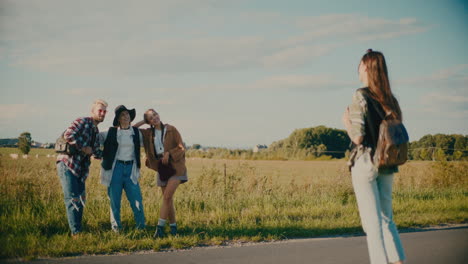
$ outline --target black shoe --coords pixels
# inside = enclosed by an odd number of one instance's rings
[[[165,227],[161,226],[158,225],[154,234],[153,238],[161,238],[165,236],[164,232],[164,228]]]
[[[170,226],[170,233],[172,236],[176,236],[177,234],[177,226]]]

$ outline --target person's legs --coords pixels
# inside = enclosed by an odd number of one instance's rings
[[[401,242],[396,225],[393,221],[392,200],[393,172],[389,174],[379,174],[377,179],[377,183],[379,191],[381,207],[382,219],[382,228],[385,246],[386,251],[388,256],[389,262],[393,263],[399,261],[403,261],[405,257],[404,251]]]
[[[366,153],[359,157],[352,169],[352,180],[363,228],[366,233],[367,242],[370,259],[370,262],[374,264],[381,263],[388,263],[387,258],[382,231],[381,221],[381,215],[380,200],[376,180],[378,173],[373,167],[369,153]]]
[[[58,175],[60,179],[64,196],[64,201],[67,213],[68,222],[72,235],[74,235],[82,231],[82,219],[85,202],[86,198],[85,191],[85,183],[80,180],[79,178],[72,174],[68,168],[62,161],[57,164],[57,169]]]
[[[133,163],[129,165],[125,165],[124,176],[124,187],[126,194],[127,198],[129,202],[133,212],[136,225],[136,228],[141,229],[145,228],[145,221],[144,210],[142,200],[142,196],[140,187],[138,183],[134,184],[130,177],[131,175]]]
[[[168,182],[167,186],[163,187],[162,186],[163,196],[163,203],[161,207],[160,216],[161,219],[169,219],[170,224],[171,223],[175,223],[176,220],[175,215],[175,210],[173,202],[173,197],[176,190],[180,183],[180,180],[174,179],[168,181]]]
[[[166,186],[160,186],[163,194],[163,201],[160,212],[160,216],[157,227],[154,237],[164,237],[164,227],[167,219],[169,219],[171,227],[171,234],[174,235],[177,233],[177,228],[175,222],[175,211],[173,203],[173,196],[176,190],[180,183],[180,180],[176,179],[169,179]]]
[[[123,174],[125,165],[120,163],[116,162],[114,168],[112,177],[110,185],[108,188],[108,194],[110,201],[110,218],[112,230],[117,231],[122,228],[121,223],[120,211],[121,207],[121,200],[123,184]]]

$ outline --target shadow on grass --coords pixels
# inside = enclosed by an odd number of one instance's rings
[[[362,228],[359,226],[343,228],[307,228],[290,226],[292,227],[249,227],[245,228],[241,227],[203,227],[185,226],[179,232],[181,236],[197,235],[203,239],[208,239],[216,237],[222,237],[228,240],[233,240],[240,239],[249,241],[249,237],[254,239],[251,241],[257,241],[273,239],[283,239],[306,238],[346,235],[363,235]]]
[[[306,228],[298,226],[278,227],[267,227],[263,226],[255,227],[242,227],[232,226],[228,227],[216,226],[185,225],[179,226],[178,235],[181,239],[196,236],[201,240],[209,240],[213,238],[221,238],[225,240],[233,240],[256,241],[303,238],[332,237],[338,237],[361,236],[365,235],[361,226],[356,226],[340,228]],[[123,222],[123,228],[119,234],[133,240],[152,238],[156,229],[156,225],[147,225],[145,229],[141,230],[135,229],[133,223],[127,223]],[[461,223],[457,225],[425,226],[398,226],[399,233],[417,232],[432,231],[444,229],[450,229],[467,228],[467,223]],[[40,228],[42,235],[48,238],[58,234],[65,234],[69,233],[69,228],[59,225],[53,226],[49,225],[44,227]],[[89,229],[84,226],[84,230],[83,234],[95,234],[98,236],[111,231],[111,225],[107,222],[100,222],[97,227]]]
[[[136,230],[132,226],[128,226],[122,230],[119,234],[114,234],[110,229],[110,224],[102,222],[97,225],[104,229],[96,231],[96,227],[90,230],[84,230],[83,235],[83,239],[77,241],[77,244],[88,243],[86,251],[82,248],[75,250],[67,250],[60,252],[36,251],[32,254],[26,250],[22,257],[33,259],[39,256],[62,257],[70,257],[91,254],[105,255],[108,254],[132,252],[144,250],[167,251],[178,249],[219,245],[228,245],[232,243],[257,242],[277,240],[334,237],[364,236],[361,226],[355,226],[343,228],[306,228],[297,226],[277,227],[267,227],[263,226],[255,227],[250,227],[230,226],[226,227],[218,226],[213,227],[207,226],[189,225],[180,227],[178,235],[174,237],[170,235],[162,239],[152,239],[156,225],[148,225],[144,230]],[[456,226],[450,225],[435,227],[425,227],[401,228],[400,233],[412,232],[431,231],[445,229],[449,229],[468,228],[467,223]],[[122,247],[118,247],[112,246],[99,249],[98,243],[114,240],[122,242]],[[10,253],[0,254],[0,260],[13,257],[21,257],[21,253],[13,254]],[[69,229],[59,228],[55,230],[51,227],[47,227],[48,231],[59,231],[58,235],[67,233]],[[58,233],[52,234],[48,233],[46,237],[51,237]],[[128,247],[129,243],[135,247]],[[121,241],[119,237],[125,239]]]
[[[364,235],[361,226],[356,226],[341,228],[306,228],[299,226],[275,227],[267,227],[263,226],[253,227],[231,226],[218,226],[184,225],[179,227],[178,233],[179,237],[188,237],[196,235],[202,240],[221,237],[230,240],[238,239],[249,240],[249,238],[254,238],[254,240],[277,239],[309,238],[329,236],[337,236]],[[136,230],[132,221],[123,221],[123,227],[119,234],[134,239],[152,238],[156,229],[156,225],[147,225],[145,229],[141,230]],[[50,224],[38,227],[41,235],[48,238],[60,234],[69,234],[69,227],[58,223],[54,225]],[[101,235],[107,232],[111,232],[111,226],[109,222],[98,222],[96,226],[91,227],[83,224],[83,234],[92,234]]]

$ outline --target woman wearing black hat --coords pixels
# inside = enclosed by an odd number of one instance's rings
[[[141,161],[140,160],[140,148],[142,146],[142,136],[138,129],[131,126],[130,124],[135,117],[135,109],[127,109],[124,105],[120,105],[115,110],[115,117],[113,123],[114,127],[110,127],[108,131],[100,133],[100,141],[103,146],[103,159],[101,165],[101,183],[108,187],[108,194],[110,201],[110,217],[112,229],[117,232],[122,228],[120,214],[122,190],[125,190],[127,198],[133,211],[134,216],[137,228],[141,229],[145,227],[145,219],[142,200],[141,190],[138,181],[140,174]]]

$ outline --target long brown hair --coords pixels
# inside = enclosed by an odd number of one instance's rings
[[[387,68],[384,56],[381,52],[375,51],[369,49],[365,55],[361,58],[362,63],[366,66],[367,70],[368,84],[371,94],[371,96],[381,104],[385,112],[391,112],[392,117],[398,120],[402,120],[402,113],[399,104],[397,100],[394,96],[391,90],[388,74]]]

